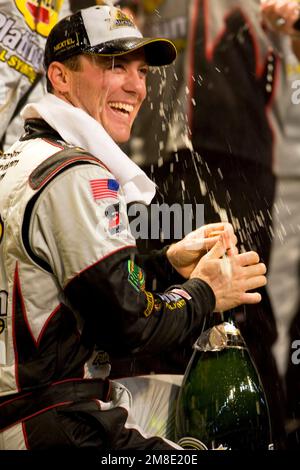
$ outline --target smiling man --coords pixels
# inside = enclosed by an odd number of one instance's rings
[[[158,437],[147,437],[136,427],[130,427],[127,421],[130,397],[126,387],[107,379],[110,369],[107,353],[120,357],[132,354],[156,352],[175,344],[179,346],[190,335],[198,336],[206,315],[245,303],[260,302],[260,294],[246,292],[265,284],[265,267],[254,252],[237,254],[236,239],[230,224],[213,224],[191,235],[196,248],[188,249],[184,240],[158,253],[143,258],[139,256],[126,214],[126,203],[132,201],[151,202],[155,185],[121,151],[115,142],[124,142],[129,138],[132,124],[146,95],[146,76],[149,65],[169,65],[176,57],[175,45],[165,39],[143,38],[131,19],[118,9],[106,6],[97,6],[83,10],[59,22],[50,33],[45,50],[45,65],[48,77],[48,93],[39,101],[24,108],[25,133],[0,160],[0,211],[1,229],[0,254],[0,449],[61,449],[82,447],[100,450],[119,449],[169,449],[177,446]],[[227,251],[231,277],[224,272],[222,257]],[[151,291],[153,276],[160,290]]]
[[[65,71],[63,65],[58,62],[51,63],[47,74],[56,86],[56,93],[74,106],[84,110],[104,127],[113,140],[119,143],[125,142],[129,139],[131,128],[142,103],[146,96],[146,78],[148,67],[145,61],[145,53],[141,50],[137,50],[128,55],[112,58],[106,58],[88,55],[77,56],[78,73],[70,73],[70,83],[61,83],[60,78]],[[87,75],[89,79],[89,85],[87,88],[86,79]]]

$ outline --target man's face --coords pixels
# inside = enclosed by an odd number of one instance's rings
[[[144,58],[143,50],[139,50],[119,57],[111,58],[106,58],[94,56],[89,57],[85,56],[80,57],[81,67],[79,71],[72,71],[69,92],[67,96],[68,101],[75,106],[84,110],[102,125],[111,137],[118,143],[126,142],[130,136],[131,128],[142,103],[146,96],[146,78],[148,67]]]

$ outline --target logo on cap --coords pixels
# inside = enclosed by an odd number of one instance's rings
[[[136,27],[132,20],[123,12],[120,10],[115,8],[114,10],[113,8],[113,16],[111,22],[111,29],[113,29],[121,27],[130,27],[136,29]]]
[[[66,51],[78,45],[78,38],[76,37],[74,38],[70,37],[60,42],[54,46],[53,51],[55,52],[62,51],[60,52]]]

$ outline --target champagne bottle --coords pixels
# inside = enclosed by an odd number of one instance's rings
[[[194,351],[187,368],[179,394],[177,405],[175,431],[177,441],[182,447],[198,449],[217,449],[248,450],[271,449],[271,430],[268,406],[265,394],[258,374],[242,336],[235,324],[233,314],[226,312],[226,322],[223,314],[213,314],[210,318],[210,328],[203,332],[194,345]]]

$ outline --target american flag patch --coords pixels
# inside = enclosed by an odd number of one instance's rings
[[[113,198],[117,199],[118,197],[117,192],[118,194],[119,184],[116,180],[112,179],[93,179],[95,180],[90,180],[90,184],[92,192],[93,197],[95,201],[106,198]]]
[[[170,291],[168,291],[169,295],[171,293],[177,294],[186,299],[187,300],[191,300],[192,298],[187,291],[183,290],[184,289],[175,288]]]

